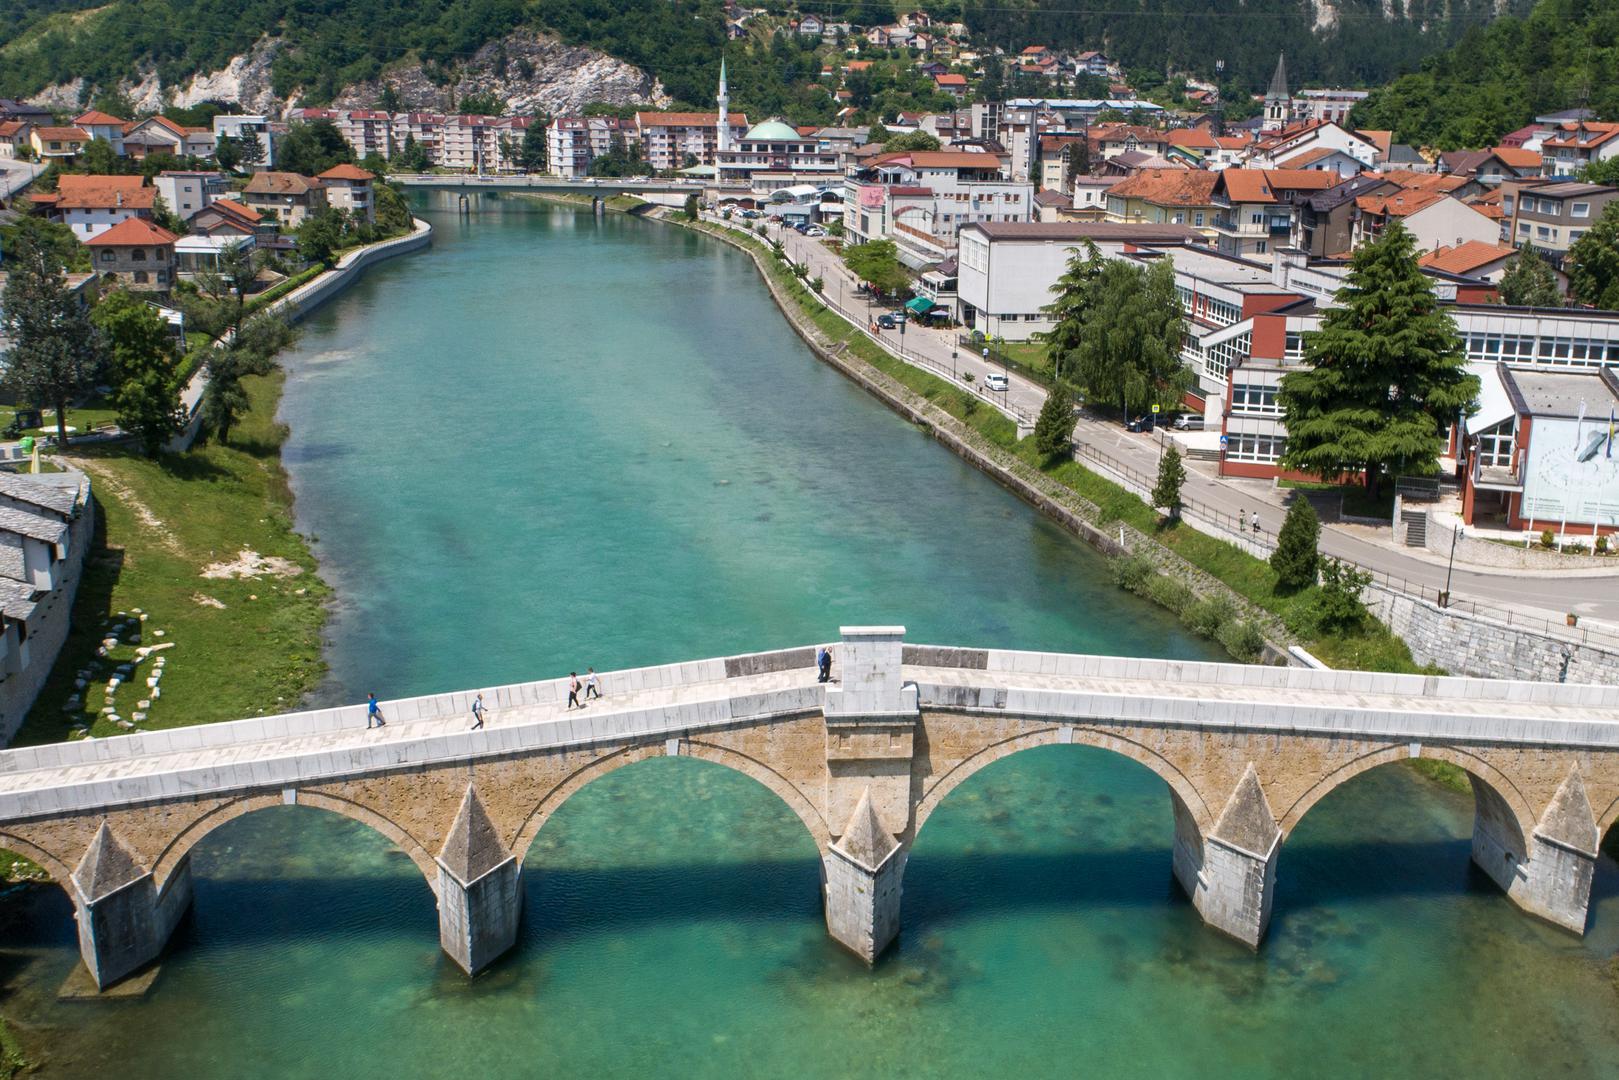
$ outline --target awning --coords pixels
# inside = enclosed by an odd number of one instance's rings
[[[1516,412],[1498,371],[1488,370],[1480,376],[1481,389],[1476,413],[1466,419],[1465,432],[1470,435],[1493,427],[1515,416]]]
[[[934,301],[923,297],[916,297],[905,304],[906,308],[919,316],[927,314],[935,305]]]

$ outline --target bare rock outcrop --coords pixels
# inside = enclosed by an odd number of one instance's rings
[[[492,94],[505,102],[509,113],[524,114],[538,112],[553,115],[575,112],[591,102],[631,105],[664,106],[670,100],[660,84],[639,68],[590,48],[567,45],[548,35],[521,31],[484,45],[456,74],[458,80],[452,87],[433,80],[421,63],[412,63],[392,68],[378,79],[346,88],[333,103],[336,108],[375,108],[380,102],[384,85],[392,88],[404,110],[450,111],[455,103],[472,94]]]

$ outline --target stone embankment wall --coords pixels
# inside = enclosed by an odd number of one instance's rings
[[[791,297],[784,295],[761,255],[724,230],[711,228],[701,230],[742,250],[753,259],[779,308],[813,352],[908,420],[926,428],[937,441],[1103,553],[1140,555],[1187,585],[1199,597],[1224,596],[1240,614],[1258,625],[1267,640],[1265,660],[1289,663],[1286,646],[1295,640],[1279,619],[1136,528],[1119,522],[1103,523],[1099,507],[1000,448],[990,444],[960,420],[830,340],[801,311]]]
[[[1532,628],[1511,626],[1470,612],[1444,608],[1373,583],[1363,595],[1369,611],[1406,642],[1418,663],[1434,664],[1454,674],[1493,678],[1619,685],[1619,648],[1564,639]]]
[[[34,609],[26,624],[26,658],[17,671],[0,679],[0,747],[7,746],[22,724],[53,668],[70,628],[72,609],[94,533],[95,505],[93,498],[87,498],[79,515],[69,526],[68,556],[60,568],[61,581],[53,591],[35,601]]]
[[[1509,545],[1469,535],[1464,528],[1462,537],[1456,542],[1455,555],[1458,564],[1510,569],[1537,569],[1582,571],[1593,575],[1604,570],[1612,575],[1613,587],[1619,588],[1619,555],[1595,556],[1589,553],[1592,543],[1591,536],[1565,538],[1585,545],[1588,553],[1583,555],[1561,553],[1539,547],[1538,538],[1527,548],[1521,543]],[[1454,530],[1431,519],[1427,524],[1425,550],[1449,558]],[[1405,540],[1405,525],[1396,526],[1396,539],[1403,544]]]
[[[431,244],[432,227],[422,219],[413,219],[413,230],[411,234],[367,246],[348,253],[340,259],[334,268],[288,294],[272,306],[292,321],[299,321],[317,307],[340,293],[356,281],[366,269],[388,259],[427,247]]]

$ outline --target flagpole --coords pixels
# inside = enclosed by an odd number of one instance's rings
[[[1597,545],[1602,507],[1602,490],[1600,477],[1597,486],[1597,497],[1596,506],[1593,512],[1594,521],[1593,527],[1592,557],[1596,558],[1598,554]],[[1611,459],[1615,432],[1615,407],[1610,404],[1610,415],[1607,441],[1604,448],[1604,457]]]

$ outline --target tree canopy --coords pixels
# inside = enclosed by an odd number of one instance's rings
[[[1174,286],[1173,265],[1169,259],[1158,259],[1148,269],[1122,260],[1105,260],[1094,283],[1095,296],[1087,304],[1076,347],[1070,354],[1074,362],[1074,378],[1085,388],[1088,402],[1117,403],[1125,413],[1147,411],[1152,405],[1171,406],[1179,402],[1192,377],[1179,355],[1183,336],[1183,312]]]
[[[91,318],[100,331],[108,353],[110,379],[120,427],[138,437],[147,456],[155,456],[165,443],[182,429],[183,417],[180,401],[179,354],[167,323],[146,301],[124,289],[109,294],[95,308]]]
[[[1404,473],[1430,474],[1436,471],[1445,428],[1473,406],[1479,392],[1479,379],[1467,372],[1462,344],[1450,316],[1438,305],[1429,279],[1419,270],[1412,235],[1396,222],[1378,239],[1355,252],[1345,284],[1336,295],[1337,305],[1324,311],[1319,329],[1304,335],[1306,367],[1283,375],[1279,397],[1289,433],[1281,465],[1331,479],[1361,474],[1368,488],[1375,491],[1384,475]]]
[[[1556,275],[1532,247],[1525,245],[1518,253],[1499,282],[1498,289],[1501,302],[1506,305],[1549,307],[1562,306],[1562,297]]]
[[[1571,246],[1566,266],[1572,296],[1581,303],[1608,310],[1619,308],[1619,202],[1610,202],[1595,225]]]
[[[888,240],[877,240],[843,248],[843,260],[848,267],[860,280],[869,284],[882,293],[894,293],[906,287],[911,280],[899,261],[895,242]]]
[[[25,236],[22,244],[7,256],[8,277],[0,301],[0,325],[11,344],[3,356],[3,385],[24,402],[55,408],[59,445],[67,445],[66,417],[69,404],[93,384],[102,364],[101,341],[79,297],[69,290],[62,266],[52,251]]]

